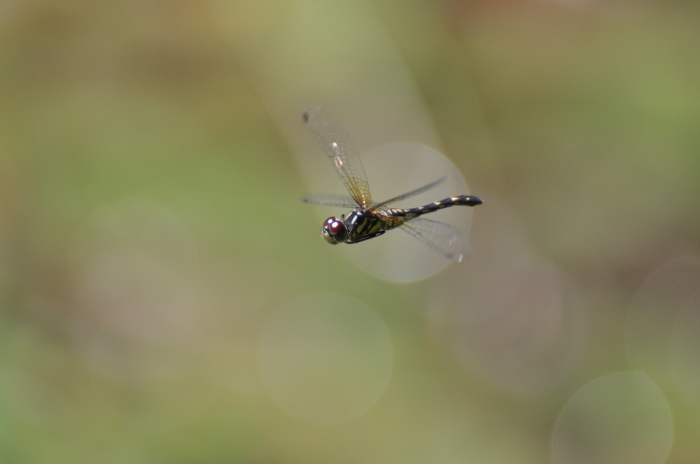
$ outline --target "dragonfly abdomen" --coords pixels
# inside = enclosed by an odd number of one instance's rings
[[[463,195],[459,196],[451,197],[422,206],[408,209],[389,209],[384,211],[388,216],[410,218],[416,217],[442,209],[458,205],[471,206],[482,204],[482,200],[476,196],[468,195]]]

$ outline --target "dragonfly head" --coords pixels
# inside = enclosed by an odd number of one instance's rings
[[[347,241],[348,237],[348,233],[342,217],[338,219],[334,217],[329,217],[324,223],[322,228],[321,235],[328,243],[335,245]]]

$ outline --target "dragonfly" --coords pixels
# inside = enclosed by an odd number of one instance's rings
[[[340,195],[310,195],[302,198],[302,202],[330,207],[353,208],[348,215],[343,214],[339,218],[332,216],[325,220],[322,226],[321,235],[330,244],[335,245],[343,243],[354,244],[378,237],[390,230],[398,228],[412,235],[420,242],[450,260],[462,261],[470,246],[466,234],[451,224],[423,218],[423,215],[454,206],[476,206],[484,203],[479,197],[471,195],[454,196],[425,205],[407,209],[389,208],[391,204],[416,196],[444,182],[447,176],[411,191],[378,203],[373,203],[368,181],[359,153],[350,135],[341,122],[321,107],[310,107],[302,111],[302,119],[312,135],[323,149],[337,172],[350,196]]]

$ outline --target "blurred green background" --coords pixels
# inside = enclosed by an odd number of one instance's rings
[[[7,0],[0,3],[0,461],[10,463],[663,463],[700,463],[700,253],[697,248],[700,229],[700,3],[692,1],[561,0],[501,1],[159,1]],[[485,203],[474,211],[471,233],[475,251],[471,258],[422,281],[401,284],[372,277],[318,237],[320,220],[331,213],[300,203],[302,194],[336,190],[340,182],[299,119],[302,107],[320,101],[345,122],[363,151],[388,142],[420,142],[446,154]],[[410,181],[397,194],[419,186]]]

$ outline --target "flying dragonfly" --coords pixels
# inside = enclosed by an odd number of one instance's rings
[[[306,108],[302,114],[302,119],[315,139],[319,143],[334,166],[350,196],[338,195],[312,195],[302,198],[302,202],[325,206],[351,208],[351,212],[338,218],[332,216],[325,220],[322,226],[321,235],[329,243],[334,245],[342,243],[353,244],[377,237],[392,229],[398,228],[412,235],[422,243],[450,260],[461,261],[469,246],[469,239],[461,230],[447,223],[427,219],[420,216],[446,208],[459,205],[468,206],[476,206],[483,203],[481,199],[472,195],[463,195],[451,197],[422,206],[407,209],[387,208],[391,204],[420,194],[444,182],[448,176],[436,180],[419,188],[376,204],[373,203],[368,181],[357,149],[352,139],[342,123],[320,107]]]

